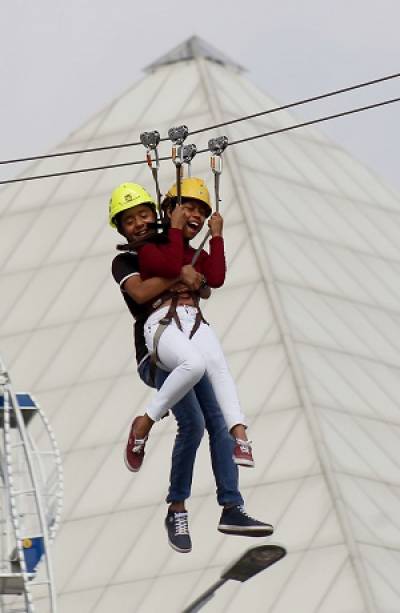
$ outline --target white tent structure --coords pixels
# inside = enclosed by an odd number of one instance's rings
[[[215,292],[205,310],[222,340],[250,425],[257,468],[241,471],[241,487],[249,513],[276,525],[275,539],[288,547],[288,557],[246,583],[227,583],[205,607],[204,612],[301,613],[399,613],[400,599],[400,197],[315,129],[303,129],[227,149],[221,191],[229,271],[226,286]],[[174,419],[165,420],[153,430],[142,472],[133,475],[125,469],[122,454],[131,418],[145,407],[150,393],[135,375],[130,318],[109,271],[117,238],[105,221],[110,191],[121,181],[134,180],[153,189],[149,168],[144,165],[14,184],[0,192],[0,349],[16,384],[36,395],[51,420],[64,456],[66,502],[62,528],[54,551],[60,610],[66,613],[177,613],[216,580],[224,567],[257,541],[224,536],[215,531],[219,517],[206,440],[200,449],[189,506],[193,553],[182,556],[169,548],[163,524],[170,455],[175,429]],[[60,144],[59,151],[135,141],[142,130],[157,129],[165,136],[169,127],[186,123],[192,130],[273,107],[276,103],[247,80],[242,68],[195,37],[150,66],[145,77]],[[138,147],[41,161],[28,168],[31,175],[141,159],[145,151]],[[296,123],[286,111],[222,129],[230,140]],[[194,159],[194,173],[213,181],[206,154]],[[164,162],[160,176],[164,190],[174,179],[173,163]],[[216,131],[190,139],[202,148]],[[169,143],[162,143],[161,154],[169,155]]]

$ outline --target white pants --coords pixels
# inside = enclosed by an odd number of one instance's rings
[[[206,373],[209,378],[229,431],[234,425],[241,424],[245,425],[245,418],[242,412],[233,379],[229,371],[220,343],[210,326],[202,322],[193,337],[189,341],[189,336],[194,324],[197,310],[194,306],[177,306],[177,312],[182,328],[181,332],[173,320],[162,334],[158,344],[157,352],[160,367],[171,373],[162,386],[152,399],[146,411],[150,418],[157,421],[171,408],[185,396],[202,377]],[[161,319],[167,314],[169,306],[158,310],[147,319],[144,328],[146,344],[149,351],[153,352],[153,339]]]

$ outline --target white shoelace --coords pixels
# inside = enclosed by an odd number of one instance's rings
[[[251,440],[245,441],[241,439],[236,439],[236,441],[240,448],[242,452],[249,453],[251,452],[251,445],[252,441]]]
[[[143,448],[146,442],[147,438],[147,437],[144,439],[135,439],[135,443],[133,447],[132,448],[132,452],[135,453],[139,453]]]
[[[244,506],[242,505],[238,505],[238,508],[242,514],[248,518],[253,521],[255,521],[245,510]]]
[[[178,535],[185,535],[189,534],[188,525],[188,513],[186,512],[176,512],[175,514],[174,512],[175,534]]]

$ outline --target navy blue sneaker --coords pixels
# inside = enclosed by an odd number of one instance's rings
[[[259,521],[249,516],[245,511],[243,506],[239,505],[223,509],[218,527],[218,531],[227,534],[256,537],[262,537],[271,535],[273,532],[273,526],[269,524]]]
[[[179,512],[169,511],[165,519],[165,525],[168,535],[168,540],[169,544],[174,550],[183,553],[191,552],[192,546],[188,525],[188,512]]]

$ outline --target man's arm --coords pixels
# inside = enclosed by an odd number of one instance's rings
[[[179,277],[174,279],[169,279],[158,277],[154,277],[144,281],[141,278],[139,274],[129,277],[124,283],[123,288],[134,301],[139,304],[142,304],[147,302],[167,291],[179,280]]]
[[[141,304],[150,301],[171,288],[178,283],[184,283],[189,290],[198,290],[201,286],[204,277],[199,273],[190,265],[186,265],[182,267],[180,276],[174,279],[170,279],[159,277],[153,277],[143,281],[138,273],[127,278],[122,287],[136,303]],[[203,296],[208,299],[208,294]]]

